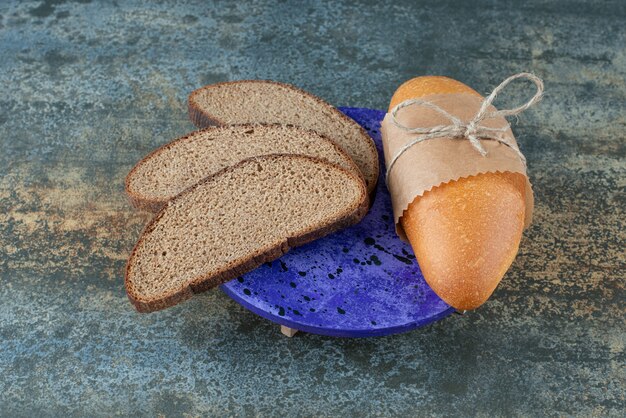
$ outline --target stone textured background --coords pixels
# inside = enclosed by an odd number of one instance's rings
[[[626,2],[576,0],[389,2],[177,2],[45,0],[0,2],[0,416],[220,415],[304,416],[403,415],[536,415],[623,416],[626,410],[625,233],[626,139]],[[476,312],[450,318],[405,335],[365,340],[336,339],[309,335],[284,338],[275,326],[243,309],[216,290],[174,308],[146,316],[134,312],[122,287],[124,262],[149,215],[133,211],[123,196],[123,178],[135,162],[153,148],[193,129],[186,115],[186,96],[194,88],[217,81],[246,78],[269,78],[296,84],[338,105],[385,108],[396,86],[415,75],[440,74],[457,78],[485,93],[509,75],[527,69],[545,78],[547,92],[543,104],[525,113],[514,130],[526,154],[536,193],[536,220],[524,237],[520,254],[491,301]],[[508,89],[499,106],[524,101],[529,93],[522,85]]]

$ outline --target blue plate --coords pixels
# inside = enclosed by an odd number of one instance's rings
[[[379,127],[386,112],[361,108],[340,108],[340,110],[363,126],[375,141],[381,161],[381,174],[374,203],[370,211],[359,224],[290,251],[280,258],[221,286],[225,293],[244,307],[261,316],[279,324],[302,331],[329,336],[356,337],[382,336],[407,331],[443,318],[455,311],[433,292],[425,282],[410,246],[399,239],[395,232],[390,197],[384,182],[384,161]]]

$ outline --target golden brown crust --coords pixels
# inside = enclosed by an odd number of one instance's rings
[[[183,141],[199,133],[225,129],[230,129],[234,127],[239,127],[244,129],[258,127],[262,127],[283,126],[280,124],[239,124],[235,125],[221,125],[211,126],[191,132],[157,148],[142,158],[130,171],[126,177],[125,182],[125,191],[132,206],[138,209],[155,213],[160,211],[167,203],[170,199],[169,198],[159,199],[155,199],[141,194],[132,190],[130,183],[134,174],[139,167],[151,158],[176,145],[178,142]],[[354,172],[362,177],[359,169],[346,152],[336,142],[324,135],[312,130],[301,127],[286,125],[297,131],[311,135],[317,136],[330,143],[337,153],[343,156],[346,162],[351,165]]]
[[[445,302],[459,310],[468,310],[477,308],[489,298],[515,258],[523,230],[525,205],[525,179],[522,174],[508,173],[485,173],[467,177],[436,186],[420,197],[416,197],[404,212],[400,220],[414,251],[426,282]],[[424,76],[409,80],[397,89],[390,104],[390,109],[405,100],[433,94],[478,93],[461,82],[440,76]]]
[[[525,208],[524,197],[525,177],[518,173],[482,173],[435,187],[411,203],[401,219],[402,224],[413,248],[422,272],[428,284],[445,302],[459,310],[472,310],[483,304],[491,295],[514,259],[517,252],[523,229]]]
[[[524,224],[526,179],[522,174],[497,172],[478,174],[435,186],[411,202],[400,220],[414,251],[426,282],[445,302],[459,310],[468,310],[477,308],[489,298],[515,258],[519,245]],[[392,108],[403,101],[433,94],[453,94],[458,93],[480,95],[475,90],[456,80],[439,76],[424,76],[410,79],[396,90],[388,107]]]
[[[340,119],[347,123],[352,124],[358,129],[369,149],[372,160],[370,168],[374,174],[372,184],[366,185],[371,198],[375,192],[379,176],[379,169],[378,152],[372,139],[363,127],[347,116],[332,105],[319,97],[290,84],[269,80],[237,80],[216,83],[199,88],[195,90],[189,95],[188,102],[188,110],[190,119],[194,125],[200,128],[215,125],[223,125],[228,124],[214,115],[202,110],[195,99],[196,95],[205,90],[213,88],[217,88],[226,85],[232,85],[250,83],[264,83],[277,85],[311,98],[321,106],[327,108]]]
[[[362,178],[355,174],[339,166],[318,158],[300,155],[286,154],[271,154],[265,156],[249,158],[226,168],[208,177],[181,193],[171,200],[172,204],[183,196],[194,191],[199,186],[250,161],[254,161],[279,158],[290,158],[314,161],[319,164],[323,164],[343,172],[357,181],[361,189],[359,203],[354,209],[342,215],[334,222],[315,230],[311,230],[298,236],[288,237],[277,246],[252,254],[243,262],[226,266],[220,271],[194,278],[189,284],[175,293],[164,295],[158,299],[150,300],[142,300],[134,294],[132,283],[129,279],[130,272],[136,252],[144,237],[153,230],[167,209],[167,206],[161,209],[148,224],[145,228],[131,253],[125,269],[125,285],[129,299],[139,312],[152,312],[173,306],[189,298],[195,293],[199,293],[210,289],[222,284],[281,256],[293,247],[302,245],[359,222],[366,214],[369,206],[368,195]]]

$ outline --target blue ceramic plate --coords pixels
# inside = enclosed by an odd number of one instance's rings
[[[382,336],[407,331],[443,318],[454,311],[433,292],[425,282],[410,246],[399,239],[395,232],[390,198],[384,182],[384,161],[379,127],[385,112],[377,110],[356,108],[340,108],[340,110],[363,126],[374,139],[380,154],[381,170],[375,201],[369,213],[359,224],[308,244],[291,250],[280,258],[221,286],[227,295],[251,311],[276,323],[307,332],[331,336],[354,337]]]

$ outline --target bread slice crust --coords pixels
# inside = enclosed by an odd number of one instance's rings
[[[125,275],[125,284],[128,298],[139,312],[152,312],[170,307],[190,298],[193,294],[203,292],[235,278],[283,255],[291,248],[302,245],[359,222],[366,214],[369,206],[368,195],[363,180],[355,174],[339,166],[317,158],[307,156],[288,154],[273,154],[264,156],[249,158],[220,171],[182,192],[173,199],[148,223],[132,251],[126,266]],[[159,220],[163,217],[170,207],[174,206],[180,200],[200,187],[225,174],[236,170],[240,167],[258,162],[269,162],[276,159],[288,159],[313,162],[331,170],[337,170],[351,179],[359,189],[358,193],[359,197],[353,206],[349,208],[335,218],[316,228],[312,228],[298,235],[283,237],[279,243],[265,248],[258,248],[244,259],[237,262],[232,261],[214,271],[201,274],[187,281],[185,286],[157,297],[145,298],[135,292],[135,288],[131,276],[133,272],[133,265],[137,253],[144,240],[159,224]]]
[[[331,139],[312,130],[300,127],[290,125],[272,124],[239,124],[237,125],[211,126],[191,132],[159,147],[151,152],[139,161],[130,171],[125,180],[125,190],[130,202],[135,208],[152,212],[158,212],[179,192],[172,195],[156,198],[153,196],[148,196],[134,189],[133,184],[133,180],[142,166],[152,159],[186,141],[191,140],[196,136],[201,134],[223,131],[236,130],[245,131],[251,129],[271,129],[275,127],[283,129],[293,130],[293,135],[306,135],[329,146],[342,161],[342,163],[356,174],[362,177],[360,170],[345,151]],[[287,153],[275,151],[264,155],[275,154],[287,154]],[[203,178],[198,178],[199,182]]]
[[[189,117],[193,124],[200,128],[216,125],[226,125],[230,122],[221,119],[217,116],[201,108],[196,97],[209,89],[217,89],[225,86],[247,84],[262,84],[279,86],[311,99],[321,107],[332,113],[339,120],[346,124],[352,125],[354,129],[358,130],[367,150],[368,160],[366,167],[359,166],[365,180],[368,192],[372,196],[374,195],[379,175],[379,163],[378,152],[373,141],[365,129],[325,100],[293,85],[272,80],[236,80],[234,81],[225,81],[204,86],[195,90],[189,95],[188,102],[188,111]],[[344,148],[338,138],[330,138],[333,140],[350,155],[349,151]]]

